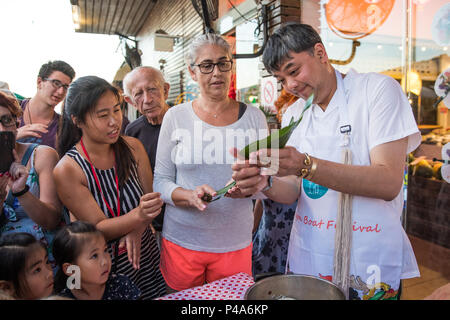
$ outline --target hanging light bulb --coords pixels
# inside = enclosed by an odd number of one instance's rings
[[[407,75],[408,81],[406,89],[406,92],[411,92],[417,96],[419,96],[422,88],[422,82],[419,74],[415,71],[408,71]],[[401,84],[402,88],[405,88],[404,79],[403,77],[401,80]]]

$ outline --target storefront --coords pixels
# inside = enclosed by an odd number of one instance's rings
[[[450,104],[450,96],[439,102],[439,97],[450,91],[450,60],[449,56],[450,40],[450,4],[445,0],[366,0],[362,1],[350,0],[323,0],[321,1],[302,1],[303,5],[302,17],[318,16],[319,19],[308,19],[308,23],[313,25],[320,33],[329,56],[334,60],[334,67],[345,74],[351,67],[359,72],[377,72],[389,75],[400,82],[409,99],[417,122],[422,133],[422,145],[409,156],[408,172],[405,176],[405,198],[407,198],[403,216],[403,223],[413,245],[422,274],[420,280],[409,280],[404,283],[406,289],[410,288],[410,298],[422,298],[420,290],[428,291],[450,282],[450,196],[449,165],[441,162],[450,158],[449,144],[450,140],[450,119],[448,115]],[[443,178],[443,173],[447,176],[447,182]]]

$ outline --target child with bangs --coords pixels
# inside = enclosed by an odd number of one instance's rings
[[[61,296],[73,299],[82,300],[137,300],[140,296],[140,291],[126,275],[111,273],[111,257],[103,234],[91,224],[81,221],[75,221],[64,227],[56,234],[53,246],[53,251],[56,262],[59,268],[55,278],[55,290]]]
[[[30,234],[21,232],[4,235],[0,240],[0,291],[3,295],[8,296],[13,299],[24,300],[33,300],[45,298],[49,296],[53,293],[53,286],[54,282],[52,269],[48,261],[48,254],[45,246]]]

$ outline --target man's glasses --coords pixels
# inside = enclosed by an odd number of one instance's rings
[[[44,78],[44,81],[50,81],[55,89],[59,89],[59,88],[63,87],[66,92],[69,86],[69,85],[64,84],[60,81],[56,79]]]
[[[222,61],[215,63],[205,63],[195,64],[191,64],[192,67],[197,66],[199,67],[201,73],[206,74],[212,73],[214,69],[215,65],[216,67],[216,64],[221,72],[226,72],[231,70],[232,68],[232,63],[231,59],[226,61]]]
[[[16,118],[11,115],[4,115],[0,117],[0,121],[3,126],[6,127],[10,127],[15,125],[16,123]]]

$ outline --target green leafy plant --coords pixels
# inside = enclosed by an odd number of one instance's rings
[[[264,114],[266,118],[269,118],[277,115],[276,114],[271,108],[263,106],[260,106],[259,108]]]

